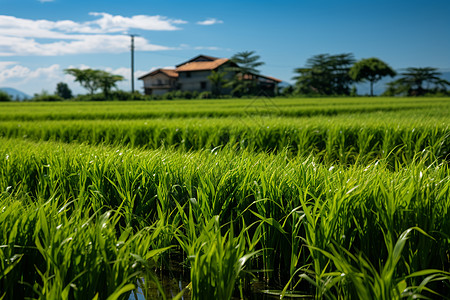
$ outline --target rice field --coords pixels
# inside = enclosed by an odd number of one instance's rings
[[[450,174],[449,170],[450,98],[330,98],[326,99],[288,99],[83,103],[59,103],[54,106],[43,103],[7,103],[0,106],[0,299],[287,299],[296,298],[319,299],[450,299]]]

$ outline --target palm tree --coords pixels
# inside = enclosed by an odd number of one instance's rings
[[[296,89],[298,93],[305,94],[334,95],[346,95],[350,94],[350,90],[349,85],[351,84],[352,80],[349,75],[349,70],[355,61],[352,53],[337,54],[339,55],[322,54],[316,55],[308,59],[304,68],[297,68],[293,71],[299,75],[292,78],[296,80]]]
[[[226,82],[226,79],[224,78],[226,74],[226,72],[216,71],[212,71],[208,78],[210,81],[212,85],[212,92],[214,96],[219,96],[221,95],[222,87]]]
[[[438,73],[438,69],[430,67],[418,68],[411,67],[406,69],[406,72],[402,73],[402,77],[401,79],[404,83],[409,85],[411,90],[409,94],[418,95],[422,95],[426,93],[430,88],[430,84],[437,85],[448,85],[448,82],[439,77],[443,74],[439,72]],[[425,83],[427,83],[427,87],[425,89],[423,85]]]
[[[232,93],[236,95],[246,95],[251,94],[255,90],[257,83],[257,76],[260,72],[257,68],[265,64],[260,61],[260,55],[255,55],[255,51],[242,51],[244,52],[239,52],[234,55],[231,60],[235,65],[227,69],[227,70],[235,73],[234,78],[229,82],[225,85],[232,88]]]
[[[397,95],[420,96],[435,91],[433,92],[439,91],[439,87],[443,91],[445,91],[447,86],[450,86],[450,82],[441,78],[442,73],[438,72],[438,69],[430,67],[418,68],[411,67],[406,69],[406,71],[401,74],[402,77],[392,82],[388,83],[388,88],[384,94],[388,96]]]
[[[255,55],[255,51],[246,51],[242,52],[239,52],[234,55],[231,59],[231,61],[238,65],[239,71],[243,73],[244,74],[259,74],[259,70],[257,68],[265,64],[264,62],[258,61],[260,60],[260,56],[259,55]]]

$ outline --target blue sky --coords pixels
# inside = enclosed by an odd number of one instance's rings
[[[130,72],[129,33],[137,34],[135,60],[136,77],[155,68],[173,66],[199,54],[228,58],[239,51],[254,50],[265,63],[260,72],[292,83],[293,69],[304,65],[308,58],[317,54],[353,53],[356,59],[378,57],[396,69],[427,66],[436,67],[446,71],[450,71],[450,0],[341,0],[296,0],[265,1],[167,0],[163,1],[107,0],[0,0],[0,87],[14,87],[31,95],[44,90],[52,93],[59,81],[66,82],[75,93],[86,93],[70,76],[64,75],[63,70],[68,67],[103,69],[126,77],[127,81],[121,83],[120,88],[130,90]],[[142,83],[136,79],[135,88],[141,88]]]

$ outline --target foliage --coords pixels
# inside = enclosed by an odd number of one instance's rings
[[[308,59],[304,68],[298,68],[293,71],[299,74],[293,78],[296,80],[296,93],[304,95],[350,95],[350,85],[352,82],[349,72],[351,66],[355,61],[351,53],[334,55],[324,54],[316,55]]]
[[[198,99],[209,99],[214,98],[211,96],[213,96],[211,92],[207,91],[203,91],[205,92],[201,92],[198,97]]]
[[[133,93],[120,90],[110,92],[109,99],[105,97],[104,93],[100,93],[89,95],[90,94],[84,95],[79,95],[73,100],[78,101],[105,101],[109,100],[118,101],[139,101],[148,100],[148,97],[138,92]]]
[[[112,147],[54,143],[37,143],[15,139],[0,139],[0,204],[3,208],[0,220],[0,255],[4,271],[0,275],[0,290],[9,299],[33,297],[90,299],[98,293],[102,300],[113,294],[127,293],[142,276],[147,284],[158,285],[152,270],[157,267],[170,272],[175,264],[184,263],[188,268],[191,292],[199,297],[223,291],[219,297],[230,299],[229,295],[248,291],[243,275],[252,270],[258,270],[262,280],[287,285],[290,293],[300,291],[329,298],[360,299],[349,277],[360,279],[375,286],[378,274],[389,275],[393,287],[418,287],[412,292],[429,297],[433,292],[449,295],[449,279],[444,275],[450,264],[448,256],[450,221],[448,214],[450,206],[448,167],[445,163],[427,163],[419,158],[404,166],[390,171],[384,159],[358,166],[320,164],[313,156],[288,158],[285,153],[274,155],[229,149],[188,152],[159,149],[147,151],[122,146]],[[411,227],[419,227],[428,234],[412,235]],[[378,295],[365,286],[374,299]],[[156,299],[147,293],[146,299]],[[257,250],[262,256],[253,256]],[[436,273],[437,277],[425,279]]]
[[[258,67],[264,65],[264,62],[260,62],[260,55],[255,55],[255,51],[245,51],[236,53],[231,59],[231,62],[235,64],[227,69],[234,74],[233,78],[224,86],[232,89],[231,93],[232,96],[239,97],[245,95],[249,95],[256,94],[256,90],[258,85],[257,76],[259,73]]]
[[[110,99],[114,100],[125,101],[140,101],[147,100],[147,97],[144,95],[136,91],[133,93],[120,90],[117,90],[110,93]]]
[[[20,112],[15,106],[10,108],[16,112],[5,109],[0,116],[4,121],[0,123],[0,135],[7,137],[26,137],[33,140],[51,140],[97,144],[127,145],[156,149],[166,146],[188,151],[227,146],[239,149],[251,149],[256,152],[263,151],[278,152],[288,147],[291,156],[304,153],[316,155],[318,160],[328,163],[339,162],[345,164],[356,163],[366,163],[374,159],[383,158],[393,163],[397,160],[409,162],[424,149],[429,149],[429,159],[444,160],[448,153],[450,141],[446,136],[449,126],[447,112],[450,104],[448,100],[439,99],[424,101],[403,99],[393,102],[391,98],[377,98],[377,102],[370,98],[343,98],[338,101],[320,99],[321,105],[315,104],[309,107],[304,101],[289,99],[277,102],[278,108],[270,107],[264,102],[252,100],[218,100],[205,102],[200,100],[166,102],[149,103],[137,102],[118,104],[112,103],[71,103],[70,109],[64,102],[59,106],[53,104],[50,113],[48,106],[29,106],[31,112],[27,114],[24,106]],[[307,118],[298,118],[298,116],[310,116]]]
[[[99,70],[87,69],[80,69],[72,68],[70,69],[65,69],[64,72],[75,77],[75,81],[79,83],[83,87],[88,90],[89,94],[92,95],[96,92],[95,91],[99,89],[98,74]]]
[[[352,79],[357,82],[366,81],[366,80],[370,82],[370,95],[373,96],[373,84],[377,82],[384,77],[389,76],[393,77],[397,73],[384,62],[376,58],[370,58],[368,59],[364,59],[357,62],[349,69],[349,74]]]
[[[284,97],[292,96],[294,93],[294,87],[291,85],[285,87],[280,91],[280,95]]]
[[[232,298],[235,287],[244,270],[245,263],[257,253],[256,251],[247,254],[245,248],[246,244],[245,235],[248,234],[245,227],[236,237],[232,226],[223,236],[219,220],[220,216],[205,216],[206,220],[195,223],[192,213],[200,209],[199,205],[194,198],[190,203],[190,214],[189,216],[180,210],[181,215],[188,223],[186,234],[181,230],[177,236],[177,239],[190,260],[191,270],[190,274],[192,295],[192,299],[221,299],[226,300]]]
[[[2,90],[0,90],[0,102],[5,102],[12,101],[12,97],[9,94]]]
[[[442,98],[431,97],[422,99],[408,98],[376,97],[378,98],[362,97],[353,98],[346,97],[334,98],[330,97],[320,98],[297,98],[282,98],[266,99],[257,98],[249,99],[225,99],[206,102],[201,100],[181,101],[175,101],[169,105],[163,101],[149,103],[129,101],[120,105],[113,102],[98,103],[94,102],[60,103],[51,104],[51,108],[45,103],[36,104],[22,103],[19,110],[16,105],[4,104],[0,110],[0,120],[4,121],[11,120],[23,121],[32,120],[120,120],[166,119],[183,118],[216,118],[233,117],[237,118],[253,116],[282,117],[294,118],[303,117],[323,116],[331,117],[335,117],[370,113],[375,119],[379,112],[384,115],[389,114],[404,116],[414,116],[419,119],[437,117],[448,110],[450,97]],[[96,94],[101,100],[105,100],[102,94]],[[156,97],[151,99],[162,100]],[[195,97],[195,91],[191,97]]]
[[[60,82],[59,82],[56,87],[55,95],[56,95],[64,99],[69,99],[73,98],[72,92],[66,83]]]
[[[66,99],[54,94],[49,94],[47,91],[43,90],[40,94],[38,93],[34,94],[33,99],[32,97],[31,101],[40,102],[51,102],[62,101]]]
[[[72,68],[70,69],[66,69],[64,73],[71,75],[75,77],[75,81],[80,83],[82,86],[88,90],[90,95],[94,94],[96,90],[101,89],[105,98],[109,98],[110,96],[111,89],[116,87],[116,82],[124,80],[124,77],[120,75],[115,75],[101,70],[85,69],[80,69]]]
[[[93,93],[95,94],[91,94],[77,95],[74,99],[74,101],[88,102],[89,101],[105,101],[109,99],[106,99],[103,93]]]
[[[233,70],[245,75],[248,74],[259,74],[259,72],[258,67],[259,67],[265,64],[265,63],[260,61],[260,56],[255,54],[257,52],[253,51],[242,51],[244,52],[239,52],[233,55],[231,59],[233,63],[237,64],[237,68]]]
[[[450,82],[449,82],[439,77],[443,75],[435,69],[437,68],[426,67],[422,68],[407,68],[405,72],[401,73],[401,78],[389,83],[385,95],[390,96],[394,96],[398,95],[405,96],[422,96],[429,93],[433,93],[446,92],[446,87],[450,86]]]
[[[124,77],[120,75],[116,75],[103,71],[99,71],[97,77],[98,75],[97,81],[98,79],[98,85],[102,90],[105,97],[105,98],[109,99],[111,95],[111,89],[113,88],[117,88],[117,82],[125,80],[124,79]]]
[[[362,98],[275,99],[271,102],[254,99],[169,101],[151,102],[116,102],[2,103],[0,112],[0,299],[129,299],[131,293],[141,293],[145,299],[180,299],[183,293],[191,299],[246,299],[255,290],[282,298],[293,297],[324,299],[441,299],[450,294],[450,239],[450,203],[448,98]],[[170,288],[160,282],[166,274],[181,281],[180,287]]]
[[[212,94],[216,97],[221,95],[222,93],[222,89],[225,83],[227,82],[225,78],[226,72],[222,72],[218,71],[217,72],[213,70],[209,76],[208,77],[208,78],[212,85]]]

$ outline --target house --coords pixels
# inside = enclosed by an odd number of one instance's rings
[[[231,79],[233,76],[232,72],[228,72],[227,69],[237,65],[226,58],[218,58],[202,55],[200,55],[192,59],[176,66],[175,70],[179,75],[178,79],[179,89],[183,91],[196,91],[201,92],[208,91],[212,91],[212,85],[208,78],[212,71],[221,72],[227,72],[225,75],[225,79]]]
[[[208,77],[213,71],[226,73],[224,79],[231,79],[236,73],[228,69],[238,66],[228,58],[219,58],[203,55],[199,55],[191,59],[176,66],[176,69],[158,69],[142,76],[137,79],[143,80],[145,95],[161,95],[167,92],[175,90],[204,92],[213,90],[213,86]],[[256,80],[259,88],[267,92],[274,93],[281,80],[271,77],[261,75],[251,74],[244,77],[245,80]],[[222,92],[229,92],[232,90],[229,89]]]
[[[171,69],[157,69],[137,79],[143,80],[144,86],[144,91],[146,95],[161,95],[165,93],[177,89],[177,79],[179,75],[175,70]]]

